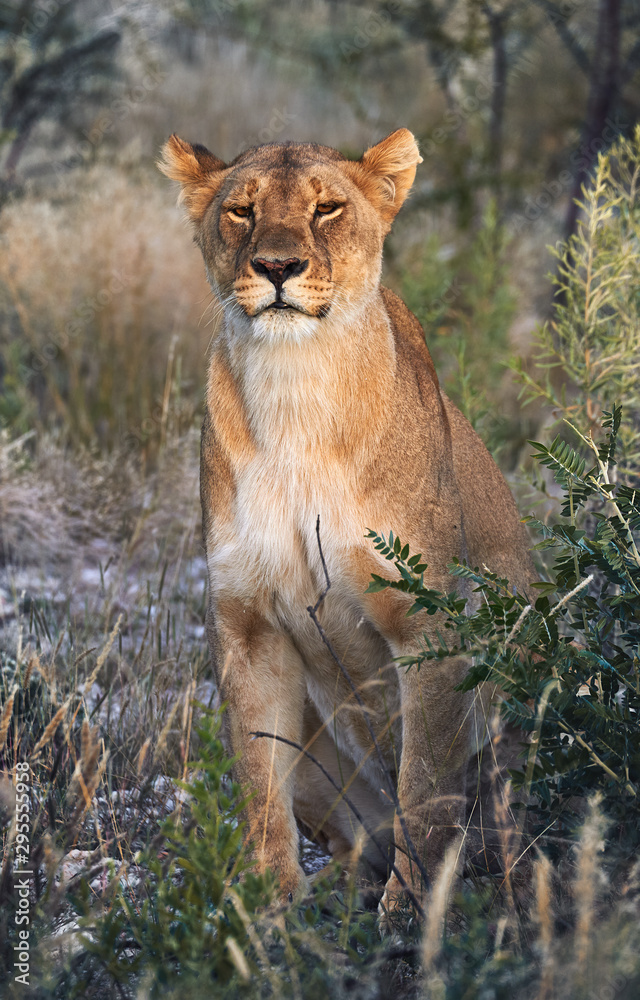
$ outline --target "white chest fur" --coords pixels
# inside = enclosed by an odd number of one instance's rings
[[[264,616],[274,628],[290,635],[304,663],[307,691],[326,725],[346,713],[336,731],[346,734],[344,750],[357,760],[366,752],[367,734],[350,716],[356,708],[350,689],[322,642],[306,608],[315,604],[326,585],[316,530],[319,516],[322,549],[332,587],[319,612],[323,627],[359,689],[365,690],[369,709],[384,733],[389,728],[385,712],[394,713],[398,695],[395,671],[388,673],[391,651],[368,617],[362,563],[376,559],[375,551],[365,536],[368,527],[388,527],[379,523],[380,509],[370,491],[363,493],[361,476],[388,413],[395,358],[390,329],[384,320],[372,355],[372,338],[368,330],[352,331],[346,340],[344,330],[316,341],[274,344],[228,337],[225,354],[252,444],[232,462],[233,500],[224,514],[212,516],[207,546],[212,602],[235,600]],[[215,400],[209,399],[215,427]],[[382,573],[390,566],[380,558]]]
[[[213,519],[212,536],[208,541],[209,565],[212,588],[227,595],[251,600],[265,594],[277,594],[282,601],[314,603],[324,586],[324,580],[316,532],[318,515],[323,549],[332,582],[336,584],[346,571],[350,553],[354,548],[365,544],[364,536],[367,525],[354,502],[353,485],[338,466],[324,460],[315,471],[296,451],[274,454],[261,452],[245,465],[236,478],[232,518],[222,524]]]
[[[365,546],[365,533],[375,515],[360,498],[358,479],[368,452],[380,429],[369,413],[366,420],[359,420],[365,395],[386,392],[388,385],[371,386],[367,337],[326,325],[323,336],[302,342],[267,343],[229,331],[224,343],[226,357],[253,444],[252,452],[237,456],[232,464],[233,494],[231,517],[218,518],[213,510],[211,536],[207,541],[212,586],[234,596],[252,599],[262,592],[278,593],[285,602],[289,597],[313,603],[324,583],[315,527],[320,515],[321,540],[333,584],[345,574],[352,549]],[[393,345],[389,329],[382,329],[383,348],[378,345],[378,357],[388,349],[390,361],[385,370],[393,369]],[[383,421],[386,400],[376,397],[373,409]],[[215,400],[210,400],[215,424]]]

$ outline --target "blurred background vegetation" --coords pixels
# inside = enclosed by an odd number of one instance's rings
[[[605,719],[601,672],[632,662],[638,699],[636,631],[623,636],[619,618],[637,621],[637,564],[623,580],[617,564],[620,517],[603,536],[607,491],[619,490],[632,509],[640,464],[640,285],[640,0],[214,0],[107,4],[94,0],[0,0],[0,835],[0,954],[12,968],[11,809],[1,775],[29,759],[33,784],[34,972],[38,998],[135,995],[134,973],[149,974],[138,995],[184,996],[183,939],[193,942],[189,975],[215,977],[219,996],[479,997],[500,1000],[638,996],[640,868],[622,850],[624,824],[608,828],[601,797],[586,807],[589,780],[571,786],[584,822],[561,840],[555,829],[522,851],[508,790],[502,789],[505,880],[475,875],[442,939],[444,911],[435,907],[424,936],[414,921],[401,943],[381,944],[373,915],[361,913],[355,884],[331,896],[328,881],[305,909],[288,915],[245,913],[269,887],[245,882],[221,938],[207,921],[216,873],[196,834],[174,851],[180,825],[162,833],[162,820],[184,801],[185,816],[223,860],[235,852],[234,802],[221,796],[228,764],[212,730],[191,734],[196,702],[216,703],[204,636],[206,569],[200,539],[198,445],[207,352],[218,319],[202,263],[172,188],[154,167],[161,144],[173,131],[229,160],[251,145],[287,139],[319,141],[353,157],[402,124],[417,134],[423,157],[414,189],[386,243],[384,279],[419,316],[442,383],[484,437],[527,512],[548,521],[569,478],[584,503],[591,489],[573,451],[571,475],[532,465],[530,438],[550,441],[563,417],[577,428],[572,444],[589,460],[588,435],[603,442],[602,410],[623,403],[617,456],[601,507],[576,508],[556,536],[579,550],[543,592],[572,618],[560,646],[570,659],[587,634],[603,654],[598,671],[567,672],[569,723],[589,693],[593,713]],[[637,711],[613,687],[623,757],[604,729],[582,732],[588,747],[637,784],[640,756],[632,738]],[[188,765],[195,751],[219,805],[198,812],[203,793]],[[543,672],[535,658],[526,678],[538,713]],[[302,861],[311,873],[325,862],[305,842]],[[640,527],[636,505],[624,525],[626,546]],[[593,550],[614,567],[587,577]],[[624,802],[626,830],[637,830],[637,808]],[[176,884],[176,866],[192,874]]]
[[[640,4],[635,0],[391,0],[387,2],[210,0],[108,6],[89,0],[12,0],[0,4],[0,242],[0,387],[0,425],[18,434],[36,426],[59,427],[75,441],[107,449],[128,445],[148,460],[166,437],[168,425],[188,426],[199,409],[212,310],[201,267],[170,190],[153,166],[160,144],[173,130],[229,159],[252,144],[287,139],[320,141],[353,156],[401,124],[416,132],[424,158],[412,196],[388,240],[385,278],[419,314],[444,383],[493,445],[503,445],[505,466],[512,468],[541,413],[522,414],[513,385],[502,367],[511,354],[528,355],[534,325],[548,314],[551,297],[547,245],[574,232],[579,214],[574,201],[599,156],[620,135],[631,135],[640,111]]]

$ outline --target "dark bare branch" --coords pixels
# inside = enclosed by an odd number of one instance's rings
[[[510,6],[500,11],[494,10],[489,3],[482,3],[482,9],[489,26],[493,59],[493,75],[491,101],[491,114],[489,134],[489,160],[493,173],[493,181],[498,202],[500,193],[503,144],[504,120],[508,71],[505,39],[505,28],[511,12]]]
[[[568,26],[566,15],[550,0],[532,0],[543,9],[558,35],[582,72],[588,77],[591,70],[591,63],[587,53]]]
[[[121,40],[120,32],[108,30],[99,33],[87,41],[67,47],[62,53],[48,60],[40,62],[29,68],[16,80],[12,88],[12,92],[2,116],[2,121],[5,128],[16,127],[24,117],[27,121],[42,116],[50,102],[58,101],[61,80],[72,81],[79,74],[85,71],[88,62],[98,54],[111,54]]]
[[[575,232],[580,210],[578,204],[582,188],[595,164],[608,119],[615,112],[620,92],[621,0],[599,0],[598,20],[593,67],[590,76],[590,86],[587,112],[581,139],[581,148],[584,152],[581,168],[575,174],[565,226],[565,240]]]
[[[389,862],[388,852],[384,848],[370,828],[357,808],[345,791],[334,779],[319,760],[307,750],[297,743],[279,735],[260,731],[254,731],[249,734],[256,738],[270,738],[283,743],[297,750],[315,764],[340,795],[352,812],[382,856],[385,864],[390,864],[392,870],[405,890],[419,915],[424,916],[422,907],[394,863]]]
[[[623,87],[631,80],[640,67],[640,39],[633,46],[627,57],[620,73],[620,86]]]
[[[316,612],[325,598],[331,586],[331,582],[329,576],[320,540],[320,516],[318,513],[316,524],[316,532],[318,548],[326,584],[325,588],[321,593],[316,603],[313,608],[313,612]]]

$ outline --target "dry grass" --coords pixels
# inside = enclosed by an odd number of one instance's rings
[[[201,550],[198,481],[198,432],[194,429],[180,435],[169,432],[151,470],[146,471],[138,456],[116,451],[107,458],[86,449],[73,449],[46,432],[0,451],[0,507],[2,511],[3,560],[0,566],[0,772],[13,773],[17,760],[30,762],[33,793],[31,846],[48,877],[37,878],[35,889],[41,912],[49,914],[52,927],[74,928],[65,901],[67,871],[73,859],[74,873],[85,872],[96,902],[110,883],[104,865],[109,857],[127,866],[180,800],[172,776],[183,776],[190,756],[191,701],[196,697],[208,703],[213,695],[204,638],[205,565]],[[10,887],[13,826],[3,824],[0,899],[6,902]],[[49,960],[59,962],[67,947],[56,936]],[[78,949],[73,933],[68,948]]]
[[[119,752],[132,762],[150,737],[154,746],[176,751],[176,739],[170,739],[167,726],[195,681],[205,683],[195,693],[209,701],[212,687],[207,687],[203,615],[206,568],[201,550],[199,505],[197,498],[197,432],[193,432],[166,444],[153,471],[145,474],[136,463],[96,458],[86,452],[73,454],[46,437],[26,454],[12,451],[13,464],[6,462],[0,482],[0,503],[3,511],[4,565],[0,567],[0,594],[5,615],[1,646],[27,684],[46,684],[50,703],[58,707],[68,696],[81,700],[85,710],[106,725]],[[11,692],[13,667],[2,675],[2,702]],[[103,647],[111,632],[109,647],[94,661],[84,651]]]
[[[595,797],[589,804],[587,817],[575,848],[576,863],[571,871],[558,872],[545,854],[539,854],[529,888],[514,907],[511,893],[492,890],[487,900],[486,918],[493,928],[477,971],[474,991],[469,992],[459,968],[473,958],[473,943],[482,923],[469,917],[461,922],[459,909],[452,903],[449,892],[455,859],[452,855],[445,864],[431,894],[422,941],[421,960],[424,982],[422,995],[430,1000],[482,996],[518,998],[524,1000],[584,1000],[594,998],[632,998],[640,982],[640,863],[628,866],[622,883],[611,883],[609,865],[599,858],[604,848],[603,836],[608,824]],[[509,962],[513,968],[513,980],[502,978]]]
[[[3,213],[0,242],[6,253],[0,254],[0,297],[4,318],[0,327],[0,345],[7,364],[14,410],[23,409],[23,421],[41,430],[56,424],[77,441],[124,447],[148,453],[166,431],[169,420],[183,427],[191,425],[204,378],[210,327],[204,317],[211,300],[200,260],[183,219],[174,204],[175,193],[151,176],[133,182],[121,172],[95,167],[83,174],[77,171],[73,194],[58,201],[46,196],[8,206]],[[165,398],[167,379],[171,389],[170,399]]]

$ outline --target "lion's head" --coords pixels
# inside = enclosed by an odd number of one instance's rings
[[[330,147],[305,143],[275,143],[247,150],[227,166],[201,145],[192,145],[173,135],[165,145],[160,167],[170,178],[181,182],[183,195],[214,291],[218,294],[234,327],[264,340],[297,340],[314,334],[320,324],[355,316],[378,286],[383,241],[413,182],[420,158],[414,136],[401,128],[370,149],[357,161],[350,161]]]

